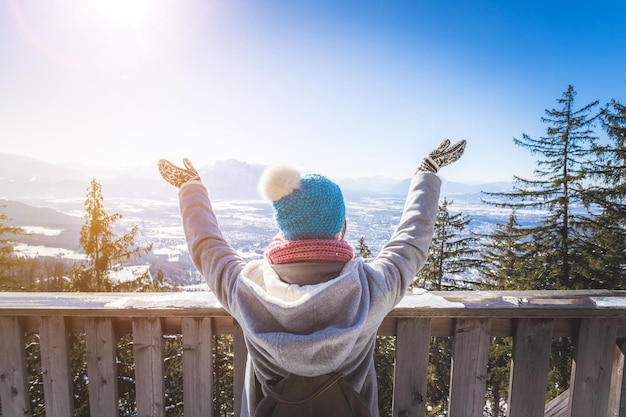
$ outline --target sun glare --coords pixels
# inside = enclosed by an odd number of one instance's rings
[[[209,2],[198,0],[172,1],[164,0],[60,0],[53,2],[24,2],[17,0],[9,0],[10,9],[14,20],[24,37],[40,51],[62,65],[83,70],[120,73],[150,65],[174,52],[200,28],[207,13]]]
[[[158,8],[158,2],[149,0],[92,0],[88,3],[93,7],[95,12],[100,13],[105,18],[121,22],[138,23],[144,18],[156,7]]]

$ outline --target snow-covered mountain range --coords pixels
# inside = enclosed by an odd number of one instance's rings
[[[0,153],[0,199],[35,200],[50,198],[64,198],[83,197],[91,179],[95,178],[103,187],[104,194],[113,197],[146,197],[157,198],[171,195],[172,187],[162,180],[156,168],[156,162],[150,166],[140,166],[125,170],[105,170],[104,168],[78,165],[72,167],[47,163],[28,157]],[[212,197],[218,199],[258,199],[257,182],[265,166],[232,160],[226,160],[210,165],[198,167],[198,171],[211,192]],[[380,176],[356,178],[333,178],[342,188],[346,194],[371,195],[403,195],[407,190],[409,178],[402,181]],[[444,176],[442,195],[474,194],[483,191],[503,191],[511,188],[511,183],[498,182],[483,184],[465,184],[446,181]]]

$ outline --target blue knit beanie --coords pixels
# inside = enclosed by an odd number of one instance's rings
[[[259,183],[259,190],[266,197],[272,201],[275,220],[284,238],[288,240],[319,239],[332,239],[343,229],[345,217],[345,207],[342,193],[338,185],[323,176],[316,174],[301,175],[296,169],[283,166],[276,166],[266,169]]]

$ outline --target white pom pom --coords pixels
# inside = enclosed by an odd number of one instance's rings
[[[258,187],[261,194],[272,201],[278,201],[300,187],[301,173],[296,169],[288,166],[284,166],[273,166],[266,169],[260,179]]]

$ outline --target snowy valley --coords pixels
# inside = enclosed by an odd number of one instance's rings
[[[79,235],[85,212],[83,205],[90,177],[81,171],[8,155],[0,155],[0,203],[10,225],[21,227],[28,234],[20,237],[16,248],[22,255],[74,260],[83,259],[78,246]],[[139,225],[140,245],[153,244],[153,251],[138,264],[122,268],[113,275],[116,280],[127,280],[149,268],[153,276],[159,269],[179,283],[192,284],[201,282],[188,256],[178,210],[176,189],[163,181],[154,167],[143,167],[113,176],[104,176],[101,182],[106,212],[123,214],[115,230],[122,234],[135,225]],[[230,160],[198,169],[209,190],[216,213],[225,237],[245,259],[262,258],[263,251],[276,232],[272,217],[271,205],[258,196],[256,186],[263,167]],[[391,234],[399,219],[408,182],[379,178],[336,180],[342,187],[347,208],[348,231],[345,239],[354,246],[361,237],[375,255]],[[501,191],[509,189],[513,185],[506,183],[467,185],[443,181],[442,196],[450,200],[449,210],[471,216],[470,232],[489,233],[496,223],[505,223],[511,212],[485,204],[482,200],[486,196],[480,191]],[[535,222],[542,213],[536,211],[518,212],[520,222]],[[471,281],[479,278],[470,276],[459,280]]]

